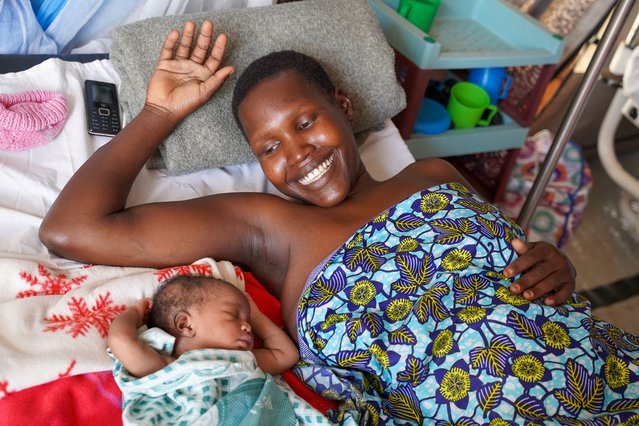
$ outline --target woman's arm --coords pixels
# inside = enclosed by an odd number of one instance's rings
[[[174,360],[169,357],[164,357],[155,350],[137,339],[137,328],[143,325],[145,316],[151,308],[152,300],[147,298],[141,300],[135,305],[128,308],[115,318],[110,325],[108,336],[108,344],[113,354],[122,364],[129,373],[138,378],[146,376],[160,370]]]
[[[224,225],[238,220],[222,201],[193,203],[189,206],[180,203],[152,204],[125,210],[126,199],[135,178],[150,156],[181,120],[204,103],[223,83],[232,71],[232,67],[219,67],[228,40],[223,34],[216,38],[211,54],[207,56],[213,33],[213,24],[205,20],[192,53],[190,49],[195,30],[195,23],[186,23],[181,38],[178,31],[172,31],[165,40],[157,67],[150,81],[144,108],[117,136],[91,156],[69,181],[49,211],[40,228],[40,238],[46,246],[62,256],[90,263],[149,266],[164,266],[209,255],[200,244],[201,234],[207,231],[204,219]],[[220,226],[219,240],[228,241],[233,228]],[[192,241],[182,246],[178,248],[183,241]],[[186,224],[178,229],[174,224]]]
[[[251,310],[251,326],[254,333],[262,342],[263,348],[254,349],[253,352],[256,358],[257,364],[265,373],[274,374],[280,374],[292,367],[297,362],[299,355],[297,348],[285,331],[272,322],[266,315],[261,312],[250,296],[246,294],[250,304]]]

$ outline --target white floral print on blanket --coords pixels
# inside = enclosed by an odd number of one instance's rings
[[[37,260],[0,258],[0,330],[0,399],[7,394],[65,377],[92,372],[110,370],[114,363],[106,354],[106,338],[110,322],[126,307],[142,297],[150,297],[159,283],[172,276],[180,274],[191,274],[213,276],[226,280],[244,290],[244,278],[241,270],[230,263],[206,258],[189,265],[160,269],[90,265],[70,270],[61,270]]]

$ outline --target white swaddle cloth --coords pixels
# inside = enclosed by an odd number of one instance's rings
[[[115,380],[122,391],[123,405],[123,423],[132,425],[145,424],[168,424],[211,425],[215,424],[258,425],[288,425],[305,424],[312,425],[331,424],[322,414],[297,395],[284,381],[264,372],[258,367],[253,353],[249,351],[214,349],[199,349],[186,352],[176,360],[159,371],[141,378],[130,375],[116,358],[113,371]],[[152,328],[141,332],[139,339],[160,352],[172,354],[175,338],[159,328]]]

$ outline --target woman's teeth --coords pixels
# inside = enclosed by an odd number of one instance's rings
[[[322,177],[328,170],[331,166],[333,161],[333,154],[331,157],[327,159],[321,164],[310,172],[304,177],[298,181],[303,185],[308,185],[312,183]]]

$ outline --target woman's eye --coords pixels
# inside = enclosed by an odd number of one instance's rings
[[[319,115],[315,115],[309,120],[307,120],[298,125],[298,130],[304,130],[309,128],[313,126],[317,120],[318,116]]]
[[[264,151],[265,154],[269,155],[273,153],[278,149],[279,145],[279,143],[271,143],[273,144],[269,144]]]

